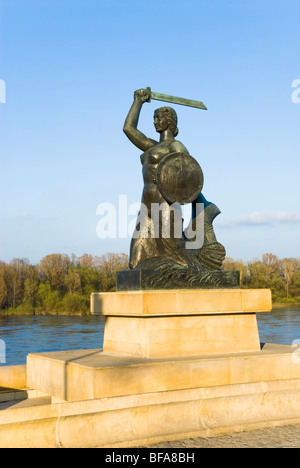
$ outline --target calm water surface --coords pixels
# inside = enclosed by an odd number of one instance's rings
[[[260,337],[261,342],[277,343],[291,345],[294,340],[300,340],[300,307],[294,307],[279,309],[275,309],[270,313],[261,313],[257,314],[257,318]]]
[[[92,316],[83,317],[67,316],[32,316],[8,317],[0,316],[0,338],[5,344],[5,351],[6,365],[26,364],[27,353],[79,349],[90,349],[101,348],[103,344],[104,324],[103,318]],[[272,313],[265,313],[257,314],[258,324],[261,342],[281,343],[290,345],[296,339],[300,340],[300,308],[274,309]]]
[[[90,349],[101,348],[103,343],[104,325],[104,321],[102,317],[92,316],[80,317],[82,316],[34,316],[6,317],[0,316],[0,339],[5,342],[6,365],[26,364],[26,357],[28,353],[37,352],[57,351],[70,349]]]

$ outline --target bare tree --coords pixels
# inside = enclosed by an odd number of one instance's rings
[[[108,253],[100,257],[95,257],[95,263],[98,268],[104,271],[105,274],[109,277],[113,277],[116,271],[129,268],[129,261],[128,256],[122,253],[123,254]]]
[[[81,292],[81,278],[79,273],[75,270],[70,267],[69,266],[68,272],[65,277],[65,284],[70,294],[73,294],[77,292]]]
[[[268,275],[271,276],[278,270],[279,266],[280,263],[278,258],[276,255],[269,253],[263,255],[262,260],[264,264],[266,267]]]
[[[8,305],[13,308],[17,307],[22,298],[24,285],[24,276],[22,268],[22,261],[19,259],[15,259],[5,266],[4,275],[6,285],[7,289],[7,295]]]
[[[84,254],[80,257],[79,258],[79,264],[84,267],[88,268],[92,268],[94,265],[94,257],[92,255],[88,254]]]
[[[5,280],[5,275],[4,268],[5,270],[5,265],[4,263],[0,263],[0,309],[6,305],[8,297],[7,296],[7,288]]]
[[[293,278],[294,273],[295,269],[292,262],[288,259],[283,259],[282,262],[283,271],[286,284],[286,294],[287,298],[289,294],[289,286]]]
[[[68,268],[70,261],[68,255],[58,254],[52,254],[48,255],[41,260],[39,267],[41,274],[48,280],[50,284],[53,289],[59,289],[64,286],[65,277],[66,273],[67,275]]]

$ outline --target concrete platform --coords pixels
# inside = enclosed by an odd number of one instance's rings
[[[300,364],[292,359],[294,348],[287,346],[266,344],[260,352],[205,356],[195,356],[191,358],[156,359],[146,359],[111,355],[100,350],[81,350],[50,353],[30,354],[27,359],[27,385],[61,400],[70,401],[77,401],[158,392],[167,392],[175,390],[212,387],[268,381],[300,379]]]
[[[40,399],[32,398],[25,402],[11,402],[7,408],[0,408],[0,447],[66,448],[85,447],[137,447],[160,442],[184,439],[190,437],[206,437],[267,427],[296,424],[300,422],[300,364],[295,357],[295,348],[266,344],[260,353],[244,353],[238,356],[202,357],[195,359],[176,359],[168,363],[155,360],[143,364],[141,359],[128,362],[123,357],[116,368],[116,356],[105,356],[106,364],[101,371],[101,379],[96,379],[100,360],[104,359],[100,350],[67,352],[64,359],[61,353],[35,356],[28,368],[28,376],[30,380],[30,367],[35,365],[37,369],[48,368],[51,374],[50,358],[67,371],[63,375],[72,376],[72,370],[79,371],[85,380],[78,381],[82,389],[80,398],[89,398],[81,401],[64,401],[52,396],[50,404],[46,397]],[[167,383],[172,377],[177,384],[178,389],[156,391],[158,384]],[[100,393],[108,384],[110,379],[114,380],[111,396]],[[65,381],[67,392],[59,396],[74,397],[75,389],[71,389]],[[125,385],[125,368],[129,373],[129,383]],[[190,384],[190,388],[183,387],[184,381]]]

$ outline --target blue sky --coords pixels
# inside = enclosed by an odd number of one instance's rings
[[[107,252],[129,252],[130,239],[98,239],[96,231],[98,221],[97,206],[103,202],[118,205],[119,195],[126,195],[129,205],[140,202],[142,187],[140,151],[129,142],[121,130],[135,90],[149,85],[153,91],[204,101],[209,111],[176,106],[179,120],[179,138],[200,164],[205,175],[204,196],[218,205],[222,213],[215,221],[216,238],[225,245],[228,256],[246,261],[271,251],[280,257],[299,257],[300,219],[299,192],[300,104],[292,102],[293,80],[300,79],[299,27],[300,5],[298,0],[184,0],[1,0],[0,77],[6,84],[6,104],[0,103],[0,260],[9,261],[15,257],[24,257],[35,263],[48,254],[56,252],[101,255]],[[161,104],[153,101],[143,106],[139,128],[150,137],[156,137],[152,121],[153,111]]]

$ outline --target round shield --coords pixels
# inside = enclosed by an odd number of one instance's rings
[[[202,169],[196,160],[191,156],[185,153],[179,152],[168,154],[163,158],[158,165],[156,171],[156,178],[158,189],[165,199],[170,203],[178,203],[182,205],[193,202],[202,191],[204,179]]]

